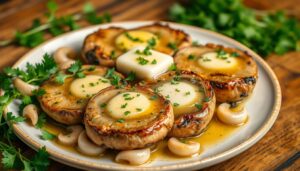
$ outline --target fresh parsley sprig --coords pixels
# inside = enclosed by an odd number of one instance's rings
[[[48,155],[45,148],[40,149],[32,159],[30,159],[23,155],[20,149],[14,147],[13,141],[16,139],[12,129],[12,124],[22,122],[26,119],[21,116],[16,116],[9,112],[6,113],[4,112],[6,108],[12,101],[16,99],[20,99],[21,103],[19,107],[20,113],[26,105],[34,103],[38,105],[36,98],[36,96],[39,96],[45,93],[45,90],[41,89],[37,90],[33,92],[34,96],[31,97],[22,95],[12,84],[12,80],[17,77],[30,84],[38,85],[49,78],[58,71],[57,66],[53,59],[49,54],[44,54],[42,62],[35,64],[27,64],[25,70],[21,70],[17,68],[5,68],[4,72],[0,73],[0,79],[1,81],[0,88],[3,94],[0,98],[0,151],[2,154],[1,162],[5,169],[31,170],[45,170],[49,164]],[[36,128],[42,128],[45,122],[45,114],[42,113],[39,118]]]
[[[54,79],[56,83],[62,84],[64,83],[66,78],[71,77],[80,78],[84,78],[85,76],[84,71],[91,71],[95,69],[94,65],[88,68],[82,68],[82,63],[78,60],[74,62],[67,70],[68,73],[59,72],[56,74]]]
[[[259,14],[254,10],[247,7],[239,0],[194,0],[196,1],[191,1],[185,5],[175,4],[170,8],[170,19],[177,22],[194,25],[219,32],[233,38],[249,47],[264,57],[272,53],[283,54],[289,51],[300,50],[300,25],[296,18],[288,18],[283,12]]]
[[[96,11],[93,6],[89,3],[85,4],[81,13],[74,14],[70,15],[66,15],[61,17],[56,17],[56,13],[58,9],[58,5],[53,1],[48,1],[47,6],[48,12],[46,13],[47,19],[47,23],[41,23],[40,19],[35,19],[32,24],[30,28],[23,32],[17,31],[15,34],[14,38],[7,40],[0,40],[0,47],[9,45],[13,43],[23,46],[30,47],[34,47],[42,43],[45,39],[44,34],[49,33],[55,36],[61,34],[68,31],[75,30],[79,28],[79,26],[76,22],[83,19],[87,21],[92,24],[98,24],[112,21],[109,13],[106,12],[102,15],[97,15]]]

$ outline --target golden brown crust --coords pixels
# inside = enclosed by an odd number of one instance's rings
[[[116,27],[112,27],[104,29],[100,29],[97,31],[87,36],[84,42],[82,53],[82,58],[84,62],[91,64],[98,64],[106,66],[114,66],[116,58],[125,52],[121,50],[115,45],[115,40],[118,36],[126,31],[139,30],[147,31],[153,33],[158,36],[160,40],[158,45],[155,46],[154,50],[155,50],[171,55],[173,55],[176,51],[168,46],[169,43],[175,43],[175,45],[178,49],[184,47],[191,45],[191,40],[190,36],[181,30],[177,30],[172,28],[167,25],[165,25],[158,23],[154,23],[154,24],[131,29],[125,29]],[[111,55],[114,50],[114,56]]]
[[[88,135],[92,141],[93,141],[97,144],[104,143],[108,147],[113,149],[124,150],[142,148],[157,142],[161,140],[166,136],[168,132],[172,127],[174,118],[173,113],[172,106],[165,98],[160,95],[155,93],[151,89],[139,86],[135,87],[134,91],[141,92],[153,96],[154,94],[161,105],[157,112],[153,112],[153,115],[140,119],[127,120],[122,123],[118,122],[117,120],[112,118],[107,114],[99,109],[99,103],[103,103],[108,101],[112,97],[116,94],[127,91],[131,91],[133,90],[129,86],[121,89],[117,89],[112,86],[101,91],[95,96],[91,99],[87,106],[85,113],[84,120]]]
[[[43,95],[38,97],[40,103],[42,108],[47,114],[49,116],[58,122],[64,124],[71,125],[75,124],[82,123],[83,113],[86,105],[88,101],[88,99],[79,98],[72,95],[69,90],[70,85],[74,78],[72,77],[66,79],[64,84],[56,84],[53,77],[41,84],[41,89],[43,89],[47,92]],[[108,68],[104,67],[97,67],[92,71],[85,71],[84,73],[87,75],[97,75],[104,76],[106,73]],[[85,68],[89,66],[82,67]]]
[[[176,77],[176,79],[189,81],[193,84],[198,86],[203,92],[204,97],[202,103],[201,101],[202,108],[194,112],[190,113],[186,113],[175,116],[174,124],[172,130],[170,131],[168,136],[173,137],[177,137],[181,138],[186,137],[196,136],[202,133],[207,127],[211,120],[213,116],[216,101],[213,89],[208,81],[205,81],[197,75],[189,71],[185,71],[181,70],[183,71],[169,72],[162,75],[154,82],[148,83],[148,86],[155,87],[156,84],[160,82],[170,81]]]
[[[208,44],[204,46],[198,46],[188,47],[181,50],[177,52],[174,58],[176,64],[179,69],[189,70],[194,72],[206,80],[210,81],[210,82],[214,89],[216,94],[216,100],[219,102],[235,102],[240,101],[251,95],[255,86],[258,75],[258,71],[256,63],[248,53],[232,48],[227,48],[220,45]],[[244,67],[238,70],[233,73],[217,72],[208,72],[204,71],[196,64],[192,61],[188,59],[188,55],[194,53],[198,53],[198,55],[210,52],[214,52],[221,49],[228,53],[237,53],[239,58],[243,61]]]

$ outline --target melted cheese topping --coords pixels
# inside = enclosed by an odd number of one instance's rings
[[[143,45],[145,46],[147,45],[147,41],[153,38],[157,39],[156,40],[156,43],[158,43],[158,39],[157,36],[152,33],[146,31],[142,31],[137,30],[133,31],[129,31],[124,33],[120,35],[116,38],[116,43],[117,47],[123,50],[129,50],[139,45]]]
[[[175,115],[176,114],[187,113],[191,112],[195,110],[195,103],[196,103],[200,102],[202,98],[202,94],[201,94],[196,86],[190,83],[182,81],[178,81],[180,82],[168,82],[163,84],[158,87],[157,88],[159,93],[160,93],[172,103]]]
[[[88,75],[84,78],[78,78],[72,81],[71,85],[70,86],[70,92],[75,96],[81,98],[87,98],[97,93],[101,90],[110,86],[111,86],[111,84],[109,80],[101,76],[93,75]]]
[[[238,67],[238,61],[236,57],[229,56],[231,55],[227,53],[221,57],[218,57],[218,54],[215,52],[211,52],[209,53],[203,54],[201,58],[198,59],[198,63],[201,67],[206,69],[208,70],[219,71],[223,71],[232,70]]]
[[[120,118],[127,119],[132,119],[141,117],[150,114],[149,109],[150,111],[152,105],[150,101],[147,96],[141,93],[133,92],[126,92],[119,94],[111,99],[108,103],[107,105],[107,109],[111,117],[112,117],[116,119],[122,119]]]

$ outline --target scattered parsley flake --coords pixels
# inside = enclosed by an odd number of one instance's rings
[[[188,60],[194,60],[195,59],[195,55],[191,54],[189,55],[188,56]]]
[[[56,135],[53,134],[45,130],[40,131],[42,132],[41,139],[46,140],[51,140],[57,137],[56,136]]]
[[[146,59],[142,57],[140,57],[136,58],[136,59],[140,65],[146,65],[149,61]]]
[[[157,64],[157,60],[155,59],[153,60],[152,60],[151,64]]]
[[[174,108],[175,107],[179,106],[179,104],[177,103],[173,103]]]
[[[126,104],[121,105],[121,108],[126,108],[128,104],[129,103],[124,103]]]
[[[196,102],[195,107],[200,110],[202,109],[202,105],[198,103],[197,104]]]
[[[130,114],[131,112],[129,111],[125,111],[124,114],[126,116]]]

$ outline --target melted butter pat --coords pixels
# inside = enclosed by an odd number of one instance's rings
[[[136,30],[134,31],[129,31],[124,33],[117,37],[116,42],[116,44],[118,47],[119,48],[126,51],[131,49],[139,45],[143,45],[145,46],[147,45],[147,41],[155,37],[156,43],[158,43],[158,39],[157,36],[152,33],[146,31],[142,31]]]
[[[180,82],[169,82],[165,83],[158,87],[158,92],[160,93],[166,98],[171,101],[174,111],[175,114],[179,114],[193,112],[191,111],[195,110],[194,104],[201,101],[203,97],[202,93],[199,92],[198,87],[190,83],[182,81],[178,81]]]
[[[216,71],[227,71],[234,70],[238,69],[239,61],[236,57],[233,57],[229,55],[231,54],[226,54],[221,57],[218,57],[218,54],[215,52],[212,52],[204,54],[203,53],[202,57],[198,59],[198,65],[207,70]]]
[[[75,96],[81,98],[87,98],[97,93],[101,90],[110,86],[111,86],[111,84],[109,80],[101,76],[93,75],[88,75],[84,78],[80,78],[76,79],[71,83],[70,88],[70,92]]]
[[[108,103],[107,106],[107,110],[111,117],[115,118],[116,119],[122,119],[120,118],[127,119],[133,119],[142,117],[151,113],[152,103],[148,98],[147,96],[141,93],[135,92],[126,92],[119,94],[111,99]]]

